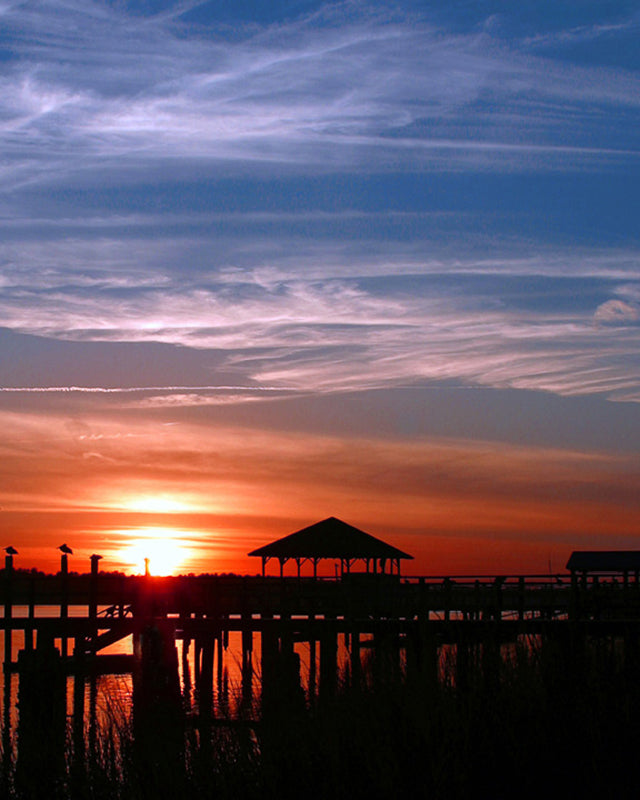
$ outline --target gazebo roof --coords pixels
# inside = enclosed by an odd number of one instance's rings
[[[252,551],[247,555],[265,558],[296,559],[413,559],[413,557],[373,536],[334,517],[330,517]]]
[[[574,551],[568,561],[566,567],[569,571],[590,572],[619,572],[640,570],[640,551],[627,551],[620,550],[616,551]]]

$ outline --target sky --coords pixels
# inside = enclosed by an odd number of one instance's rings
[[[87,572],[91,553],[103,554],[102,568],[136,572],[147,555],[153,571],[257,573],[260,566],[248,551],[328,516],[336,516],[415,555],[404,573],[429,575],[560,571],[573,549],[632,549],[640,547],[640,153],[639,8],[636,2],[466,0],[326,3],[309,0],[0,0],[0,546],[15,545],[17,566],[56,570],[62,541],[74,548],[70,569]]]

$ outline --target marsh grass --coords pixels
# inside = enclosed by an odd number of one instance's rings
[[[636,798],[640,783],[640,677],[623,668],[612,647],[590,644],[579,667],[554,642],[529,642],[504,650],[495,676],[486,674],[481,657],[474,660],[470,679],[464,689],[456,683],[455,660],[449,653],[438,681],[427,681],[423,675],[402,670],[353,687],[345,671],[334,696],[309,705],[287,704],[255,723],[190,718],[177,737],[154,736],[141,743],[128,708],[116,697],[107,705],[98,737],[79,759],[68,736],[65,774],[47,797],[63,800],[160,800],[167,798],[202,800],[265,800],[293,797],[334,800],[368,798],[480,798],[538,798],[545,796],[576,798]],[[20,800],[28,796],[11,784],[7,797]]]

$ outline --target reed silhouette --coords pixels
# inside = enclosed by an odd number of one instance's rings
[[[21,752],[18,767],[4,790],[8,800],[44,797],[65,800],[138,800],[185,797],[251,800],[292,797],[319,798],[498,798],[514,796],[528,800],[544,796],[636,798],[640,768],[637,756],[640,739],[640,684],[633,666],[619,657],[614,640],[587,641],[577,666],[562,642],[527,640],[500,651],[498,662],[484,658],[482,652],[467,652],[467,678],[463,684],[457,680],[460,652],[442,652],[437,681],[414,669],[384,669],[365,658],[358,680],[345,667],[332,694],[302,704],[286,674],[279,703],[270,698],[262,716],[255,705],[253,720],[209,719],[207,724],[185,704],[167,725],[167,704],[157,696],[147,708],[131,710],[117,695],[108,699],[98,736],[75,753],[71,735],[63,736],[62,765],[52,766],[49,785],[45,774],[25,783],[21,765],[38,763],[37,753]],[[40,749],[43,741],[26,741],[19,747]],[[161,690],[174,692],[157,676]],[[286,702],[287,686],[294,693]],[[150,636],[149,647],[158,645]]]

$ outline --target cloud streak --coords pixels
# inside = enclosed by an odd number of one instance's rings
[[[422,380],[461,380],[487,386],[539,389],[565,394],[604,392],[627,399],[640,399],[640,375],[636,357],[640,333],[638,322],[638,276],[634,251],[603,254],[550,252],[548,256],[481,259],[442,257],[421,263],[416,255],[368,262],[366,250],[343,264],[318,246],[318,261],[312,251],[294,261],[207,274],[167,271],[117,272],[110,283],[106,264],[99,264],[74,286],[61,264],[43,271],[38,284],[29,270],[6,270],[0,309],[5,324],[13,329],[82,342],[163,342],[190,348],[213,349],[224,354],[224,364],[249,385],[304,391],[340,391],[409,384]],[[161,389],[183,395],[209,387],[199,381],[190,384],[143,384],[128,391]],[[243,385],[221,381],[232,390]],[[560,280],[556,274],[561,264],[564,274]]]
[[[484,33],[454,34],[439,30],[423,18],[404,19],[379,13],[349,19],[348,6],[337,4],[319,13],[256,30],[255,25],[229,42],[212,29],[186,29],[174,15],[134,19],[121,8],[89,2],[82,5],[38,5],[9,7],[4,22],[12,36],[12,59],[0,80],[2,99],[0,136],[6,156],[3,169],[5,185],[58,182],[61,175],[106,166],[117,173],[159,160],[209,160],[319,168],[329,165],[365,169],[373,156],[381,168],[438,170],[465,166],[546,170],[609,161],[638,161],[638,149],[628,132],[640,109],[637,76],[622,69],[573,65],[534,55]]]

